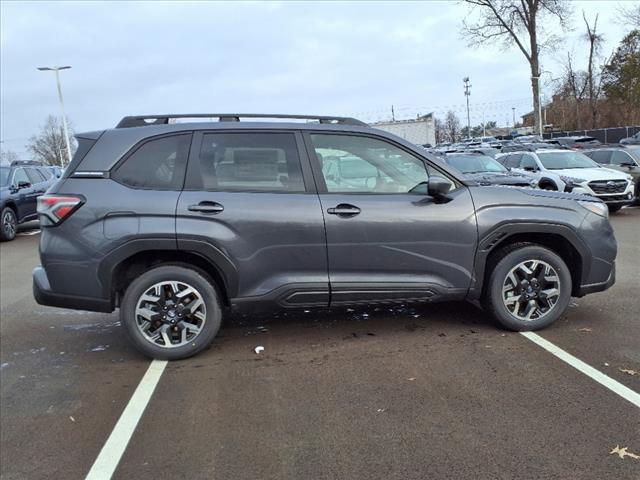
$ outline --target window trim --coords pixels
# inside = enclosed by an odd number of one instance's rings
[[[317,159],[311,135],[316,134],[352,136],[370,138],[390,144],[410,155],[420,160],[424,163],[427,177],[431,176],[428,170],[429,167],[437,171],[443,178],[447,179],[453,183],[455,188],[448,193],[453,193],[464,187],[464,184],[444,171],[427,158],[386,137],[369,133],[349,131],[305,130],[302,134],[316,185],[317,190],[319,194],[342,195],[379,195],[383,196],[396,195],[410,195],[425,196],[423,193],[414,192],[329,192],[322,172],[322,168]]]
[[[313,180],[310,164],[300,131],[291,129],[244,129],[240,130],[236,129],[215,129],[213,130],[203,130],[195,131],[193,137],[192,145],[187,165],[187,169],[183,189],[185,191],[219,192],[230,193],[256,193],[299,195],[308,194],[316,194],[315,184]],[[298,191],[280,190],[237,188],[219,187],[214,189],[201,187],[200,158],[200,152],[204,135],[211,134],[250,134],[264,134],[283,133],[293,135],[296,148],[301,167],[303,185],[303,189]]]
[[[133,145],[109,170],[107,176],[102,178],[108,178],[121,185],[132,190],[161,191],[167,191],[178,192],[184,190],[185,181],[188,165],[188,161],[193,147],[194,133],[192,130],[184,130],[186,131],[173,132],[147,137]],[[115,175],[118,169],[132,156],[147,143],[160,139],[168,137],[185,136],[190,134],[189,147],[186,157],[185,171],[179,184],[176,188],[159,188],[137,187],[129,185],[115,178]]]

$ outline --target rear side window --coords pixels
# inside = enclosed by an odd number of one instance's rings
[[[45,180],[49,180],[53,175],[52,171],[46,168],[39,168],[38,171],[44,176]]]
[[[25,168],[26,171],[31,183],[33,184],[38,183],[45,181],[44,177],[37,169],[33,168]]]
[[[294,192],[303,192],[305,188],[302,175],[302,170],[294,133],[207,133],[203,135],[199,155],[200,179],[202,183],[201,189],[210,190]]]
[[[140,146],[120,164],[112,175],[113,179],[133,188],[160,190],[180,190],[182,186],[191,139],[191,134],[181,134],[154,139],[146,142]]]

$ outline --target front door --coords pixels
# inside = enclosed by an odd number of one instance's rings
[[[456,298],[464,295],[470,284],[477,240],[476,222],[473,204],[468,189],[452,181],[448,201],[439,201],[424,194],[412,193],[413,188],[428,180],[429,175],[445,175],[412,152],[383,138],[368,135],[312,133],[305,136],[312,161],[316,160],[314,171],[324,215],[327,235],[331,304],[382,301],[429,300],[438,297]]]
[[[329,305],[329,292],[325,234],[321,208],[300,134],[289,131],[234,132],[216,131],[196,133],[190,155],[186,184],[178,202],[176,226],[179,249],[193,249],[202,244],[204,254],[219,256],[220,267],[227,270],[228,281],[227,290],[233,304],[238,306],[277,302],[283,306]]]

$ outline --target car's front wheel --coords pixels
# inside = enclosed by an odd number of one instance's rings
[[[490,311],[501,325],[511,330],[520,331],[542,329],[555,321],[565,312],[571,297],[572,283],[571,274],[565,262],[554,252],[542,246],[531,244],[519,244],[507,247],[499,252],[495,258],[499,258],[490,275],[483,302],[486,309]]]
[[[610,213],[614,213],[619,211],[622,207],[621,205],[608,205],[608,209]]]
[[[14,239],[16,235],[17,231],[17,219],[15,213],[13,209],[9,207],[5,207],[0,214],[0,241],[10,241]]]
[[[222,315],[218,295],[213,285],[197,271],[177,265],[171,265],[154,268],[137,277],[127,288],[120,308],[122,325],[131,341],[143,354],[156,359],[176,360],[192,356],[209,346],[219,329]]]

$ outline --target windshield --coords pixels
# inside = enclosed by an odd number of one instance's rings
[[[9,174],[10,170],[9,167],[0,167],[0,186],[5,186],[8,184]]]
[[[599,168],[599,165],[584,154],[570,151],[564,152],[541,152],[537,155],[545,168],[550,170],[561,169],[590,168]]]
[[[502,165],[495,160],[488,156],[480,155],[453,155],[446,158],[447,163],[463,173],[497,172],[507,172],[508,170]]]

